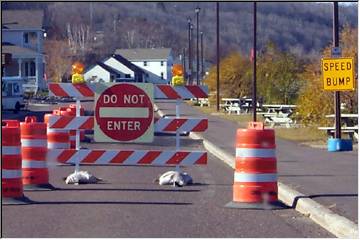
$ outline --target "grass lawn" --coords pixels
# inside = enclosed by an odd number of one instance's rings
[[[328,137],[325,131],[318,130],[316,127],[307,127],[302,126],[298,127],[290,128],[283,127],[279,127],[275,128],[275,135],[280,138],[288,140],[295,141],[306,144],[326,145]],[[239,127],[246,127],[248,122],[252,120],[252,114],[243,114],[239,115],[233,114],[229,115],[223,112],[217,113],[215,106],[205,107],[193,106],[202,112],[207,114],[216,115],[223,118],[239,123]],[[263,117],[257,115],[258,121],[263,121]],[[343,137],[346,138],[346,136]]]

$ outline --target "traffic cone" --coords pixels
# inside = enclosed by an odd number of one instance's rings
[[[273,209],[282,208],[284,205],[278,201],[277,173],[275,135],[273,129],[264,129],[263,123],[257,122],[250,122],[247,129],[238,129],[236,139],[236,159],[233,189],[233,201],[228,203],[225,207],[234,208],[263,209]]]

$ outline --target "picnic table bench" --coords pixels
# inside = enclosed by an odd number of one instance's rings
[[[342,127],[341,129],[341,133],[346,133],[348,134],[350,139],[354,140],[354,137],[358,142],[358,126],[354,126],[352,127]],[[319,130],[324,130],[326,131],[328,136],[334,137],[335,131],[335,127],[318,127]]]
[[[350,113],[346,114],[341,114],[341,121],[343,124],[343,126],[341,126],[341,132],[343,133],[347,133],[349,136],[349,138],[354,140],[354,137],[358,142],[358,127],[357,122],[356,124],[358,118],[358,114],[355,114]],[[322,130],[326,131],[328,136],[334,137],[335,131],[335,126],[330,126],[332,127],[318,127],[319,130]],[[328,114],[330,115],[325,115],[326,118],[334,118],[335,116],[335,114]]]
[[[222,102],[220,105],[223,110],[229,114],[233,113],[233,112],[239,115],[239,114],[244,113],[249,113],[252,108],[252,99],[243,97],[244,98],[222,98],[221,101]],[[259,111],[260,109],[261,104],[258,102],[257,102],[257,107]]]
[[[264,112],[257,113],[263,116],[265,120],[264,121],[265,123],[270,125],[270,127],[280,126],[284,125],[288,128],[290,128],[296,122],[291,119],[291,115],[293,114],[293,109],[296,108],[296,105],[273,104],[265,104],[261,106],[268,111]]]

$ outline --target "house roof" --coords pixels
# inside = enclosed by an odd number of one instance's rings
[[[14,29],[12,30],[21,29],[43,29],[43,25],[44,13],[42,10],[6,10],[2,11],[2,22],[1,20],[2,29]]]
[[[166,60],[170,54],[171,50],[171,48],[135,48],[133,49],[116,49],[115,54],[118,54],[131,61],[138,60],[142,60],[140,61],[147,60]]]
[[[10,53],[14,55],[15,54],[19,55],[23,54],[30,55],[39,55],[39,53],[33,50],[28,48],[24,48],[19,46],[13,45],[3,45],[2,43],[1,51],[2,49],[2,53]]]
[[[112,74],[119,74],[119,72],[113,68],[99,61],[99,62],[96,63],[105,70]]]
[[[110,57],[116,58],[115,59],[124,65],[128,68],[135,72],[145,73],[144,70],[130,62],[129,60],[118,54],[114,54]]]

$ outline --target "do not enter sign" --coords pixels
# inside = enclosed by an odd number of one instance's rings
[[[154,134],[153,125],[153,84],[142,83],[130,84],[131,83],[109,84],[99,83],[96,88],[95,101],[95,111],[94,138],[96,142],[152,142]]]

